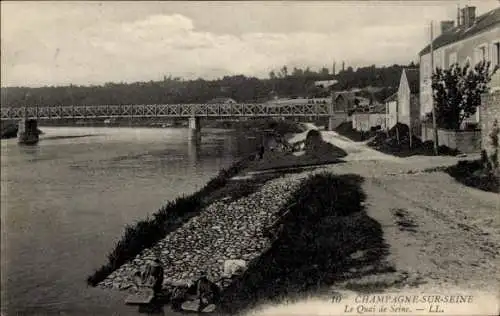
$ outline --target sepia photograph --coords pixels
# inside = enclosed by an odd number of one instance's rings
[[[233,316],[444,315],[500,316],[500,0],[271,1],[1,1],[1,205],[1,315],[214,315]]]

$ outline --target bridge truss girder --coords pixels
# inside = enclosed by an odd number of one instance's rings
[[[258,104],[161,104],[157,105],[109,105],[87,106],[50,106],[28,107],[13,107],[1,108],[1,120],[7,120],[27,118],[42,119],[57,119],[72,118],[76,119],[95,118],[103,118],[140,117],[144,118],[151,117],[169,117],[173,118],[190,117],[271,117],[275,116],[286,117],[299,117],[320,116],[324,117],[331,116],[331,108],[329,104],[298,104],[280,105]]]

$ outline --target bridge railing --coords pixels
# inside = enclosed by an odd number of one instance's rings
[[[1,120],[29,118],[44,119],[81,118],[141,117],[190,117],[194,116],[201,117],[244,117],[275,116],[285,117],[322,116],[329,116],[330,105],[326,104],[290,104],[284,105],[262,104],[160,104],[156,105],[111,105],[77,106],[50,106],[28,107],[1,107]]]

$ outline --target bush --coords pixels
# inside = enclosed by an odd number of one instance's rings
[[[459,161],[457,164],[446,169],[447,173],[454,178],[459,182],[471,187],[490,192],[500,193],[500,182],[498,178],[494,174],[484,167],[484,159],[485,157],[483,153],[483,158],[479,160],[469,161]]]

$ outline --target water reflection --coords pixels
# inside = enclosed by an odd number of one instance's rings
[[[201,143],[200,141],[188,140],[187,143],[188,150],[187,151],[188,158],[190,167],[195,168],[200,157],[200,151]]]
[[[19,153],[23,155],[34,156],[36,157],[39,152],[40,152],[40,148],[39,144],[27,145],[18,144],[18,147]]]

